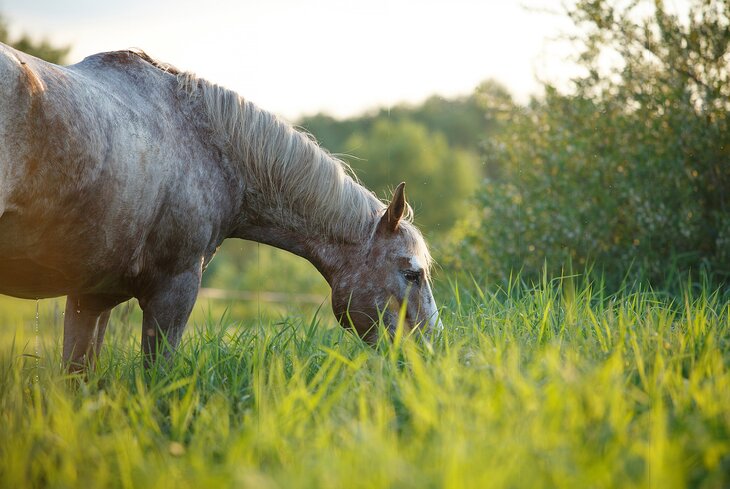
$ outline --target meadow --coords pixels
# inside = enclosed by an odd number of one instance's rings
[[[677,295],[628,287],[609,295],[597,285],[565,278],[529,286],[516,280],[502,288],[453,283],[436,294],[443,306],[444,334],[428,339],[399,334],[373,349],[335,325],[327,308],[239,319],[229,312],[196,315],[172,364],[161,364],[145,375],[141,368],[135,312],[115,312],[98,368],[85,379],[66,375],[60,365],[61,322],[54,318],[54,302],[42,303],[35,320],[35,302],[28,302],[16,329],[4,328],[0,350],[0,487],[25,487],[272,487],[415,487],[577,487],[729,487],[730,481],[730,300],[727,291],[689,283]],[[11,309],[6,301],[2,309],[7,316]]]
[[[432,339],[400,333],[372,348],[336,325],[325,297],[327,285],[305,260],[253,243],[229,239],[204,276],[203,286],[235,291],[277,291],[279,302],[199,299],[175,359],[143,372],[139,349],[140,311],[134,302],[114,310],[98,366],[87,377],[67,375],[61,364],[62,300],[22,301],[0,296],[0,488],[387,488],[730,488],[730,120],[730,8],[728,0],[689,0],[687,16],[677,16],[671,2],[567,2],[565,14],[573,28],[571,53],[579,69],[567,89],[542,82],[543,93],[522,104],[499,82],[487,79],[468,94],[379,108],[344,120],[320,113],[296,122],[333,153],[346,159],[367,187],[388,198],[393,185],[405,179],[416,218],[442,268],[435,292],[445,330]],[[68,49],[21,37],[16,47],[62,65]],[[602,280],[561,276],[574,265],[598,271]],[[483,64],[495,47],[485,46],[485,56],[467,62]],[[8,31],[0,17],[0,40],[8,42]],[[458,274],[475,274],[480,280],[455,280]],[[657,288],[626,284],[627,276]]]

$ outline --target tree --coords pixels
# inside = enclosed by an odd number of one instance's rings
[[[378,121],[387,120],[392,122],[411,121],[421,124],[430,132],[443,134],[450,146],[476,153],[482,144],[483,139],[498,130],[500,123],[500,110],[493,110],[498,107],[502,110],[513,105],[511,97],[505,88],[496,81],[488,80],[478,86],[471,95],[446,98],[435,95],[416,105],[400,104],[393,107],[384,108],[352,118],[339,120],[325,114],[320,114],[302,118],[299,124],[314,135],[323,146],[335,153],[347,153],[352,149],[345,144],[350,136],[356,132],[369,132]]]
[[[59,64],[64,63],[70,50],[70,46],[56,47],[51,44],[45,39],[39,42],[34,41],[24,33],[19,39],[10,40],[6,22],[0,16],[0,42],[4,43],[33,56],[40,58],[52,63]]]
[[[303,118],[299,124],[313,134],[322,145],[335,154],[347,159],[366,185],[382,195],[401,180],[409,182],[408,194],[417,211],[417,219],[426,229],[443,237],[465,210],[467,200],[488,168],[488,158],[483,158],[485,165],[480,168],[478,164],[479,155],[487,149],[483,141],[500,130],[505,115],[514,105],[508,91],[497,82],[489,80],[479,85],[471,95],[448,98],[433,96],[418,105],[400,104],[390,108],[383,108],[357,117],[341,120],[322,114]]]
[[[371,130],[354,133],[345,143],[356,157],[351,162],[361,180],[369,187],[384,197],[389,195],[388,190],[401,181],[408,182],[407,193],[409,201],[416,211],[416,221],[427,232],[440,234],[450,230],[465,209],[466,200],[471,194],[480,178],[476,155],[465,150],[451,147],[442,133],[430,133],[424,125],[409,120],[393,121],[382,119],[375,122]]]
[[[536,278],[546,262],[555,274],[569,261],[576,265],[592,263],[618,281],[630,269],[658,282],[672,269],[683,271],[709,268],[719,277],[730,277],[730,131],[728,126],[730,42],[730,6],[721,0],[694,0],[685,19],[666,11],[660,0],[653,3],[650,15],[639,15],[648,3],[634,2],[622,9],[602,0],[579,1],[569,14],[584,34],[580,61],[588,74],[575,80],[575,92],[565,95],[548,86],[544,99],[513,110],[507,128],[490,141],[489,178],[478,194],[470,220],[461,223],[457,265],[471,268],[478,263],[505,276],[517,268]],[[611,51],[620,61],[607,68],[604,53]]]

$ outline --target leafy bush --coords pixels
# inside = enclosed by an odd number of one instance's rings
[[[630,270],[654,281],[664,280],[668,269],[681,271],[708,268],[720,279],[730,276],[730,133],[728,129],[730,6],[721,1],[693,2],[686,20],[666,12],[658,2],[652,15],[637,23],[637,6],[618,11],[603,1],[580,1],[569,15],[585,33],[585,49],[580,61],[588,74],[576,81],[576,92],[567,95],[547,86],[545,98],[525,108],[513,108],[504,130],[490,140],[487,151],[488,178],[479,190],[474,211],[462,221],[456,240],[460,265],[465,268],[485,264],[489,270],[504,276],[519,268],[528,276],[538,276],[545,262],[553,273],[566,263],[592,263],[617,280]],[[607,50],[622,60],[609,69],[602,68]]]

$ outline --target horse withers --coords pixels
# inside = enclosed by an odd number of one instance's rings
[[[351,177],[345,164],[330,155],[304,134],[230,90],[162,64],[141,52],[123,51],[97,54],[67,68],[50,64],[0,44],[0,293],[30,299],[67,295],[64,325],[63,360],[72,371],[83,370],[96,359],[112,307],[136,297],[143,311],[142,350],[147,365],[168,345],[176,348],[197,296],[203,271],[224,239],[234,237],[268,244],[307,258],[332,287],[332,307],[338,321],[371,341],[377,340],[374,325],[381,319],[390,331],[397,326],[400,310],[405,310],[405,327],[431,329],[440,325],[430,286],[430,256],[422,236],[412,223],[402,183],[387,206]]]

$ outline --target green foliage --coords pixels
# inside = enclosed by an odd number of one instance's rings
[[[590,286],[566,281],[527,288],[515,282],[506,290],[453,286],[443,318],[446,328],[443,336],[428,343],[406,338],[371,349],[346,332],[319,324],[319,318],[288,317],[279,324],[206,323],[185,336],[180,352],[171,365],[160,365],[146,376],[141,372],[137,340],[132,338],[139,327],[113,321],[97,370],[85,381],[68,378],[60,369],[60,325],[42,323],[40,357],[35,357],[33,330],[17,329],[14,344],[0,344],[0,481],[4,487],[395,487],[668,487],[727,487],[730,482],[730,309],[728,299],[701,287],[676,301],[648,292],[607,296]]]
[[[39,42],[33,40],[28,36],[24,34],[19,39],[10,39],[6,25],[0,15],[0,42],[7,44],[21,51],[44,60],[57,64],[63,64],[65,61],[70,50],[70,46],[58,47],[52,45],[49,41],[44,39]]]
[[[383,198],[389,197],[389,192],[399,181],[406,181],[408,196],[416,210],[417,223],[422,226],[427,234],[443,237],[466,210],[466,202],[483,176],[478,161],[484,139],[498,130],[501,123],[499,111],[487,110],[487,106],[504,108],[513,106],[508,92],[496,82],[488,81],[478,87],[471,95],[447,99],[437,96],[431,97],[418,106],[400,105],[351,119],[338,120],[322,114],[302,119],[300,125],[315,136],[325,148],[338,155],[343,155],[361,180]]]
[[[466,199],[475,189],[479,173],[475,156],[467,151],[449,147],[445,137],[439,133],[430,133],[423,125],[407,120],[397,122],[384,119],[377,121],[368,133],[356,132],[347,140],[346,146],[352,148],[359,158],[352,162],[360,179],[368,188],[375,189],[394,186],[392,182],[407,181],[407,199],[416,211],[416,223],[427,233],[449,230],[464,211]]]
[[[304,117],[299,123],[304,129],[312,133],[324,147],[335,153],[348,153],[356,149],[346,144],[349,137],[356,132],[367,133],[371,131],[374,125],[383,120],[394,122],[411,121],[422,125],[431,133],[438,133],[444,136],[449,145],[468,151],[477,152],[485,136],[494,132],[499,126],[498,114],[492,111],[485,111],[486,107],[508,106],[512,104],[511,97],[505,88],[495,81],[484,81],[471,95],[445,99],[439,96],[432,96],[419,105],[400,104],[389,108],[383,108],[368,114],[343,120],[339,120],[325,114]]]
[[[576,92],[568,96],[548,87],[545,99],[511,112],[508,126],[489,142],[487,169],[488,177],[475,202],[476,209],[461,225],[460,234],[454,239],[463,269],[485,268],[505,277],[521,267],[526,276],[538,277],[545,261],[555,274],[567,263],[593,263],[616,283],[630,270],[654,281],[664,280],[668,269],[691,270],[710,269],[720,281],[730,276],[730,129],[728,125],[730,13],[727,1],[694,1],[687,21],[671,15],[657,1],[652,15],[637,22],[636,1],[623,11],[603,1],[580,1],[570,15],[584,32],[585,49],[581,61],[588,74],[576,81]],[[604,68],[607,51],[621,60],[610,69]]]

